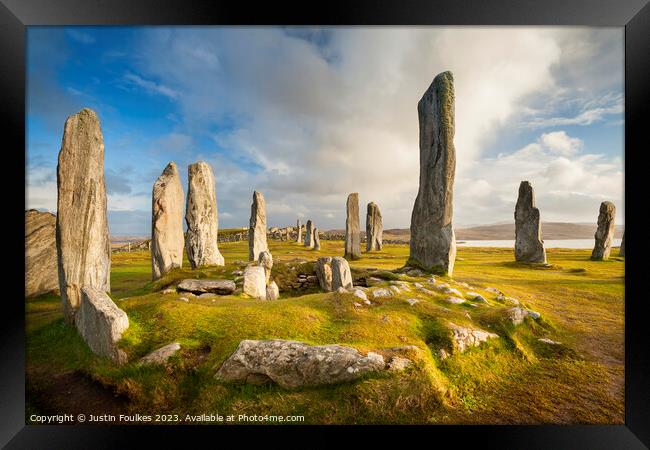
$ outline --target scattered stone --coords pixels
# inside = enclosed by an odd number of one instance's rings
[[[347,289],[341,286],[336,289],[336,292],[340,294],[344,294],[348,293]]]
[[[366,251],[378,251],[382,250],[383,240],[383,228],[382,217],[379,208],[373,201],[367,204],[366,229]]]
[[[223,266],[225,262],[218,248],[218,215],[214,176],[210,165],[202,161],[188,165],[188,191],[185,218],[187,226],[186,241],[186,249],[189,261],[192,269],[209,265]]]
[[[446,359],[450,356],[446,350],[444,349],[439,349],[438,354],[438,355],[441,360],[445,360]]]
[[[179,297],[178,300],[181,301],[188,303],[189,303],[189,299],[185,297]]]
[[[271,283],[267,285],[266,290],[266,299],[269,300],[277,300],[279,297],[279,290],[278,286],[275,281],[272,281]]]
[[[361,303],[355,302],[352,304],[356,307],[362,307],[362,305],[360,304]]]
[[[409,264],[429,271],[452,276],[456,251],[455,237],[452,224],[453,208],[452,204],[456,159],[453,141],[455,129],[454,108],[454,85],[452,72],[443,72],[435,77],[432,83],[418,103],[418,111],[420,131],[420,167],[419,188],[412,214],[410,230],[411,231]]]
[[[359,289],[354,289],[353,294],[357,297],[364,301],[367,301],[368,299],[366,294],[363,290]]]
[[[463,352],[468,348],[473,346],[477,346],[491,338],[498,338],[497,334],[492,333],[481,330],[468,328],[457,325],[449,321],[449,327],[452,332],[452,339],[454,351]]]
[[[391,297],[393,296],[393,292],[390,290],[386,288],[378,288],[371,291],[374,298]]]
[[[408,368],[412,363],[412,361],[406,358],[401,357],[397,356],[393,356],[388,364],[388,370],[393,371],[402,371]]]
[[[221,295],[231,295],[236,288],[235,282],[231,280],[213,279],[184,279],[178,284],[177,289],[179,291],[186,291],[195,294],[211,293]]]
[[[532,263],[546,263],[546,255],[541,235],[541,227],[540,214],[539,210],[536,206],[534,191],[530,182],[526,181],[521,181],[519,188],[518,198],[514,214],[515,218],[515,257],[517,262]]]
[[[419,301],[418,299],[410,298],[406,300],[408,304],[412,306],[413,306],[420,302]]]
[[[463,297],[463,294],[458,290],[454,288],[448,287],[444,287],[442,290],[444,293],[453,295],[454,296],[459,297]]]
[[[449,296],[444,299],[446,302],[454,304],[460,304],[465,303],[465,299],[453,296]]]
[[[60,151],[58,156],[57,177],[57,204],[56,235],[58,262],[58,276],[65,321],[69,324],[75,323],[75,313],[81,304],[81,287],[90,287],[102,292],[110,292],[110,280],[111,254],[106,206],[107,202],[104,171],[104,142],[97,113],[85,107],[78,113],[67,118]]]
[[[413,269],[409,271],[405,274],[411,277],[421,277],[425,275],[426,274],[422,271],[418,269]]]
[[[175,293],[176,293],[176,290],[172,288],[167,288],[163,290],[160,292],[164,295]]]
[[[107,357],[117,364],[123,364],[127,362],[127,355],[116,346],[123,334],[129,326],[128,318],[125,312],[118,307],[105,292],[90,286],[85,286],[80,289],[81,301],[75,319],[77,329],[92,351],[96,354]]]
[[[261,375],[285,388],[294,388],[332,384],[354,380],[367,373],[385,369],[385,363],[382,356],[372,352],[364,356],[355,349],[338,345],[329,345],[311,346],[301,342],[284,340],[243,340],[232,355],[221,365],[216,374],[217,379],[233,382],[249,382],[249,376]]]
[[[561,345],[561,343],[559,342],[557,342],[547,338],[539,338],[538,341],[540,341],[540,342],[552,345]]]
[[[266,291],[266,277],[264,268],[262,266],[250,265],[245,268],[244,275],[243,292],[251,297],[261,299],[266,299],[267,294]]]
[[[508,318],[514,325],[518,325],[522,323],[526,317],[530,317],[535,320],[539,319],[542,316],[537,312],[529,310],[519,307],[515,307],[508,310],[507,315],[508,313]]]
[[[485,289],[487,291],[498,294],[501,294],[501,290],[500,292],[498,289],[491,287],[489,287]]]
[[[346,210],[346,221],[345,244],[345,253],[344,258],[354,260],[361,258],[360,245],[360,235],[359,212],[359,208],[358,193],[352,193],[348,195]]]
[[[179,351],[181,347],[179,343],[175,342],[155,350],[139,360],[138,365],[164,365],[168,362],[169,358],[175,354]]]
[[[42,212],[32,209],[25,212],[25,298],[34,297],[48,293],[60,294],[57,261],[56,230],[56,215],[48,212]]]
[[[388,289],[396,295],[400,294],[401,292],[400,288],[396,286],[392,285],[394,286],[389,286]]]
[[[434,284],[436,283],[436,278],[434,276],[430,276],[426,281],[429,283]]]
[[[260,253],[268,250],[266,232],[267,227],[266,222],[265,200],[263,196],[260,192],[254,191],[253,196],[253,202],[251,206],[251,212],[248,236],[249,244],[249,261],[258,261]]]
[[[152,234],[151,245],[152,277],[155,281],[173,269],[182,267],[184,243],[183,218],[184,194],[177,167],[174,162],[170,162],[154,183],[152,193]]]
[[[484,303],[488,303],[488,302],[481,294],[474,292],[466,292],[466,294],[465,295],[467,299],[477,301]]]
[[[612,202],[606,201],[601,203],[598,220],[598,227],[594,237],[595,237],[595,245],[591,257],[592,260],[599,260],[603,261],[608,259],[611,251],[611,247],[615,230],[615,214],[616,210],[615,206]]]
[[[423,285],[420,283],[416,282],[412,284],[414,285],[413,286],[418,289],[423,288]]]
[[[375,277],[368,277],[366,280],[366,284],[371,287],[379,284],[383,282],[383,280]]]
[[[364,299],[364,304],[369,305],[373,304],[367,299],[365,301]]]
[[[198,299],[199,298],[205,299],[214,297],[216,295],[213,293],[205,293],[198,295]]]
[[[434,294],[433,291],[430,290],[426,288],[422,287],[417,287],[416,290],[425,295],[430,296]]]

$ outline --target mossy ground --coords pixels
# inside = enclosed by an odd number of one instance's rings
[[[74,329],[63,324],[59,297],[47,296],[27,301],[27,411],[58,408],[43,396],[54,378],[65,373],[82,373],[129,399],[125,407],[131,413],[220,414],[304,415],[305,423],[328,424],[383,423],[624,423],[624,396],[624,258],[615,257],[605,262],[589,261],[589,250],[547,249],[550,269],[514,264],[512,249],[459,247],[452,286],[465,281],[485,295],[491,305],[450,305],[439,296],[425,296],[413,290],[358,309],[351,294],[312,292],[298,296],[294,291],[273,302],[229,296],[180,302],[177,294],[163,295],[159,290],[185,277],[235,277],[236,261],[247,261],[247,242],[219,244],[228,265],[222,268],[178,269],[153,284],[148,252],[114,254],[112,261],[112,298],[129,316],[130,326],[119,344],[132,362],[120,368],[92,354]],[[242,339],[292,339],[314,344],[341,344],[388,354],[391,347],[413,345],[420,349],[409,356],[416,364],[402,373],[382,372],[351,383],[289,391],[273,385],[258,386],[223,384],[214,379],[215,368],[232,353]],[[283,278],[309,268],[315,257],[343,255],[342,241],[321,241],[322,249],[317,252],[291,242],[269,242],[274,259],[274,277]],[[438,348],[450,348],[447,321],[495,332],[501,337],[441,361]],[[350,263],[357,276],[368,268],[390,270],[403,266],[408,257],[408,245],[387,245],[382,252],[363,253],[361,258]],[[516,328],[505,319],[506,304],[498,302],[486,287],[495,287],[543,315],[541,320],[528,319]],[[183,348],[168,367],[138,367],[136,361],[150,351],[177,340]],[[539,337],[560,341],[561,345],[543,344]],[[425,282],[426,278],[400,277],[404,280]],[[405,299],[417,298],[421,301],[412,307]]]

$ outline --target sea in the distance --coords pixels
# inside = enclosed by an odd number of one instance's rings
[[[583,249],[592,249],[594,245],[594,239],[567,239],[563,240],[544,240],[544,248],[560,248]],[[512,240],[457,240],[457,246],[478,247],[491,247],[514,248],[514,239]],[[613,241],[612,247],[619,247],[621,242],[621,238],[615,238]]]

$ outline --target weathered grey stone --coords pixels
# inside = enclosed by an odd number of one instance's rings
[[[175,342],[164,346],[158,349],[153,351],[144,357],[139,360],[138,365],[164,365],[168,362],[169,358],[175,354],[179,351],[181,347],[179,343]]]
[[[177,285],[177,290],[180,291],[190,292],[194,294],[212,293],[220,295],[231,295],[236,288],[235,282],[231,280],[209,279],[184,279]]]
[[[452,222],[453,212],[453,187],[455,174],[456,158],[453,141],[455,129],[454,94],[454,84],[451,72],[443,72],[435,77],[432,83],[418,103],[418,111],[420,131],[420,169],[419,188],[413,209],[411,220],[410,254],[408,264],[428,271],[452,276],[456,253],[456,245]]]
[[[92,287],[102,292],[110,292],[110,277],[111,255],[106,207],[107,203],[104,172],[104,146],[102,133],[98,117],[94,111],[84,107],[79,113],[71,116],[66,120],[57,169],[57,188],[58,192],[56,233],[59,283],[66,323],[72,324],[81,300],[81,288],[85,286]]]
[[[274,281],[273,281],[267,285],[266,288],[266,300],[277,300],[279,297],[279,288],[276,282]]]
[[[468,348],[473,346],[477,346],[491,338],[497,338],[498,335],[481,330],[467,328],[459,326],[449,321],[449,327],[452,332],[453,351],[462,352]]]
[[[354,289],[353,291],[353,295],[359,298],[364,301],[367,301],[368,299],[366,294],[363,290],[359,289]]]
[[[56,216],[48,212],[42,212],[32,209],[25,212],[25,296],[29,298],[49,293],[59,293],[59,283],[57,261],[56,230]]]
[[[262,266],[250,265],[245,268],[244,275],[243,292],[248,295],[254,298],[265,299],[266,297],[266,280],[265,271]]]
[[[311,220],[308,220],[306,226],[305,236],[304,241],[304,246],[308,248],[313,248],[314,246],[314,241],[313,224]]]
[[[201,266],[214,265],[221,266],[225,264],[223,257],[218,249],[218,211],[217,207],[215,181],[210,165],[201,161],[188,166],[188,189],[185,219],[187,224],[186,249],[190,264],[193,269]]]
[[[454,296],[449,296],[444,299],[444,301],[454,304],[461,304],[465,303],[465,299],[463,298],[458,297]]]
[[[412,298],[410,298],[406,300],[409,305],[413,306],[417,304],[420,300]]]
[[[249,243],[249,261],[258,261],[260,253],[268,250],[266,235],[266,217],[265,200],[263,196],[260,192],[254,191],[253,196],[253,202],[251,206],[251,210],[250,223],[248,235]]]
[[[314,247],[313,245],[314,250],[320,250],[320,241],[319,230],[318,228],[314,228],[313,231],[313,239]]]
[[[361,257],[360,246],[360,231],[359,204],[358,193],[350,193],[347,199],[346,210],[345,252],[344,257],[351,260],[359,259]]]
[[[172,269],[182,267],[184,243],[183,220],[184,194],[178,171],[175,162],[170,162],[154,184],[152,192],[152,235],[151,244],[152,278],[155,280],[160,278]]]
[[[373,298],[381,298],[392,297],[394,294],[394,292],[387,288],[378,288],[371,291]]]
[[[532,263],[546,263],[546,255],[541,235],[541,223],[539,210],[536,206],[534,191],[530,182],[526,181],[522,181],[519,187],[518,198],[514,214],[515,218],[515,257],[517,262]]]
[[[526,317],[530,317],[535,320],[539,319],[542,316],[537,312],[525,309],[521,307],[515,307],[507,310],[507,317],[514,325],[518,325],[522,323]]]
[[[625,256],[625,233],[624,231],[622,238],[619,251],[619,256]]]
[[[474,292],[466,292],[465,297],[471,300],[478,301],[484,303],[488,303],[488,302],[481,294]]]
[[[265,274],[266,283],[268,284],[270,279],[272,267],[273,267],[273,259],[270,251],[266,250],[259,253],[258,264],[264,268]]]
[[[398,356],[393,356],[388,364],[388,370],[393,371],[402,371],[406,369],[411,366],[412,362],[411,360]]]
[[[353,287],[351,272],[348,262],[345,258],[339,257],[333,257],[331,262],[332,280],[332,288],[335,289],[342,287],[348,289]]]
[[[595,236],[595,245],[591,257],[592,260],[606,260],[609,258],[615,230],[615,214],[616,210],[615,206],[612,202],[606,201],[601,203],[598,220],[598,227]]]
[[[302,228],[300,220],[298,218],[296,227],[297,237],[296,242],[301,243],[302,241]]]
[[[366,229],[366,251],[375,251],[382,250],[383,240],[383,228],[382,217],[378,206],[373,201],[367,204]]]
[[[243,340],[232,355],[221,365],[216,374],[216,378],[225,381],[245,383],[257,375],[265,377],[285,388],[294,388],[332,384],[354,380],[367,373],[385,369],[383,356],[370,352],[365,357],[355,349],[338,345],[329,345],[311,346],[298,341],[278,340],[257,341],[253,340]]]
[[[80,334],[94,353],[109,358],[119,365],[127,362],[127,355],[117,347],[117,342],[121,339],[123,332],[130,326],[126,313],[117,306],[106,293],[91,286],[83,286],[80,291],[81,301],[75,320],[76,326]]]
[[[315,269],[321,289],[328,292],[333,291],[332,284],[332,266],[331,268],[332,261],[332,257],[322,257],[317,260],[315,265]]]

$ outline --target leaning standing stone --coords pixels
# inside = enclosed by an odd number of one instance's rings
[[[360,233],[359,206],[358,193],[351,193],[348,197],[346,207],[346,223],[345,246],[345,258],[353,260],[361,258],[360,247]]]
[[[541,227],[540,214],[539,210],[536,206],[534,191],[532,185],[527,180],[520,183],[518,198],[515,210],[515,257],[517,262],[534,263],[546,263],[546,256],[544,246],[541,237]]]
[[[311,220],[308,220],[306,224],[306,230],[305,234],[304,245],[309,248],[313,248],[314,244],[313,239],[313,224]]]
[[[320,250],[320,243],[319,230],[318,228],[314,228],[313,231],[313,239],[314,247],[313,245],[314,250]]]
[[[382,217],[379,208],[373,201],[367,204],[366,229],[366,251],[382,250],[383,228]]]
[[[193,269],[201,266],[212,265],[224,266],[224,259],[218,248],[218,216],[214,176],[211,167],[206,163],[201,161],[188,166],[188,189],[185,219],[187,224],[186,248],[190,264]]]
[[[410,254],[408,264],[428,271],[452,276],[456,253],[455,237],[452,224],[453,210],[452,206],[456,159],[453,141],[455,129],[454,108],[454,86],[452,72],[443,72],[435,77],[432,83],[418,103],[418,111],[420,131],[420,166],[419,189],[413,209],[411,223]]]
[[[615,229],[615,214],[616,210],[615,206],[612,202],[606,201],[601,203],[598,220],[598,227],[595,236],[595,245],[591,257],[592,260],[607,260],[609,257]]]
[[[184,194],[177,168],[175,162],[170,162],[154,184],[152,195],[152,238],[151,243],[152,277],[155,281],[174,268],[182,268],[184,242],[183,219]]]
[[[262,194],[254,190],[253,198],[253,202],[251,206],[251,210],[250,223],[248,235],[249,243],[249,261],[258,261],[261,252],[268,250],[266,235],[266,221],[265,200]]]
[[[102,292],[110,292],[110,246],[106,207],[107,203],[104,173],[104,147],[103,138],[98,117],[94,111],[84,107],[79,113],[71,116],[66,120],[57,169],[57,187],[58,191],[56,233],[58,261],[58,275],[65,319],[67,323],[73,323],[81,300],[80,289],[84,286],[92,287]]]

